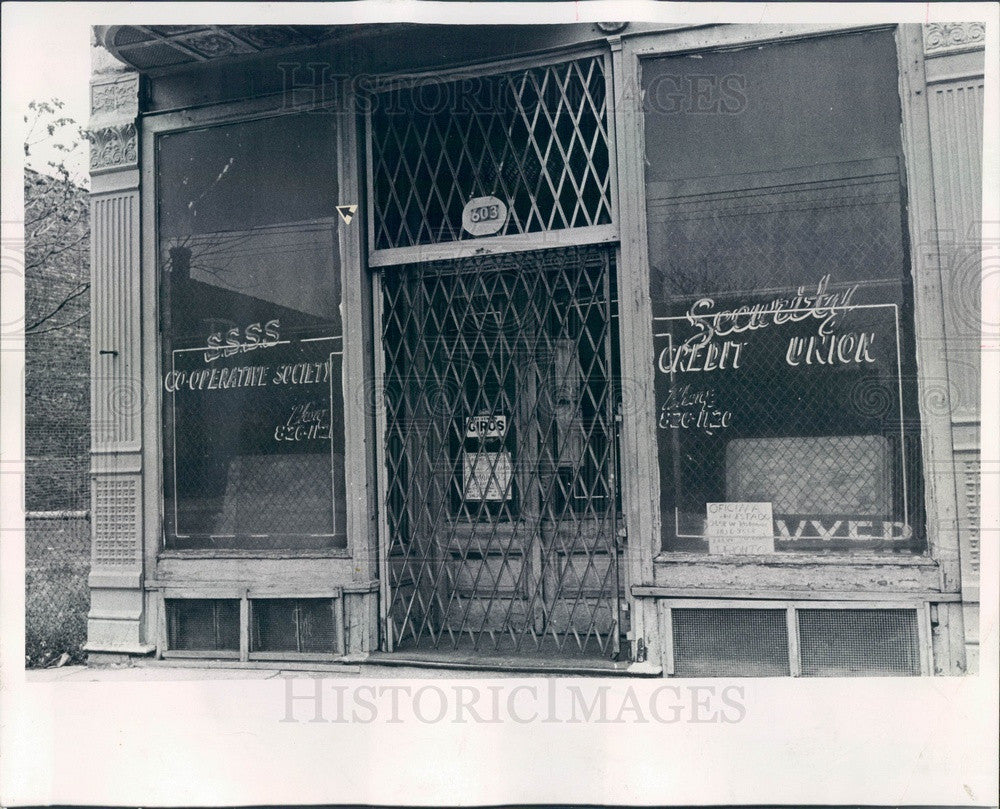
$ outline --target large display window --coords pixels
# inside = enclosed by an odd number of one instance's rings
[[[650,286],[653,320],[662,550],[732,555],[796,552],[919,551],[924,547],[912,302],[907,240],[896,48],[893,31],[871,31],[713,52],[655,57],[642,61]]]
[[[164,445],[164,523],[166,548],[322,549],[346,547],[342,358],[341,267],[337,235],[336,117],[328,114],[297,114],[163,134],[156,139],[157,210]]]

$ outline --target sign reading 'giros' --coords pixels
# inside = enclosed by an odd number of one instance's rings
[[[507,205],[497,197],[491,196],[484,196],[471,199],[463,208],[462,219],[462,225],[464,230],[474,236],[483,236],[495,234],[502,230],[507,221],[508,213]]]

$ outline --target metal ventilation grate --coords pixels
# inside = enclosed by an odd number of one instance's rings
[[[252,620],[251,651],[272,652],[333,653],[336,649],[336,637],[333,599],[252,599],[250,603]]]
[[[462,207],[472,198],[489,195],[499,197],[509,208],[509,217],[497,235],[515,235],[608,224],[612,219],[606,71],[604,56],[592,56],[562,63],[446,82],[427,82],[391,89],[374,96],[370,122],[372,159],[374,247],[382,250],[473,238],[462,230]]]
[[[781,609],[675,608],[671,610],[674,648],[674,675],[679,676],[790,676],[786,611]]]
[[[173,651],[238,651],[240,647],[239,626],[240,605],[238,599],[167,599],[166,604],[167,618],[168,648]]]
[[[802,609],[797,611],[802,676],[837,676],[920,675],[919,640],[916,611],[911,609]]]

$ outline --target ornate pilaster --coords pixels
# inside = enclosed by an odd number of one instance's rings
[[[86,649],[93,653],[137,654],[151,651],[142,634],[142,445],[141,420],[143,401],[141,384],[140,211],[137,120],[139,79],[136,73],[119,71],[94,77],[91,86],[91,268],[92,334],[91,357],[92,557],[90,578],[91,598]]]
[[[138,149],[136,120],[138,113],[138,74],[127,73],[107,79],[97,80],[91,85],[91,119],[89,128],[91,140],[90,168],[92,174],[107,171],[118,171],[129,168],[137,168]]]
[[[983,137],[985,24],[977,22],[956,23],[932,23],[923,26],[927,110],[934,196],[934,230],[923,235],[923,248],[932,253],[939,271],[943,304],[943,345],[952,443],[950,449],[955,478],[961,590],[968,670],[977,668],[980,576],[980,359],[982,343],[997,339],[997,328],[981,325],[981,288],[984,265],[1000,248],[996,225],[984,222],[981,205]]]

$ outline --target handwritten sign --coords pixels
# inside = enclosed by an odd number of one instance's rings
[[[709,543],[709,553],[726,555],[747,554],[763,554],[774,553],[773,519],[771,502],[708,502],[706,506],[706,533]]]

